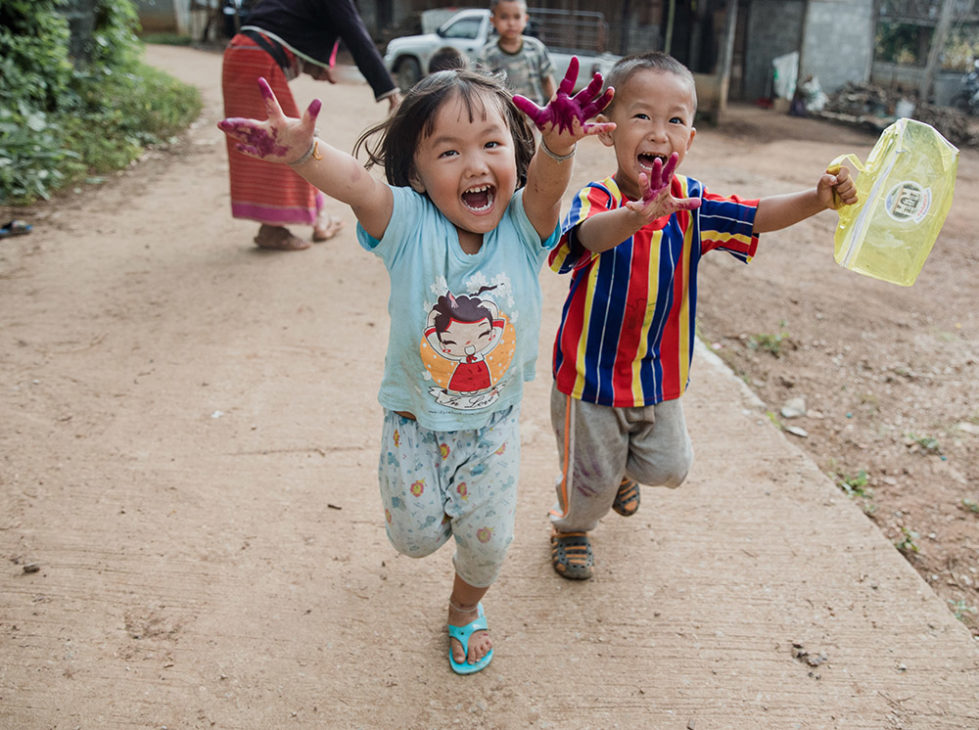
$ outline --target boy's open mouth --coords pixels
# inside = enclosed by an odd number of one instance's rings
[[[651,170],[656,159],[659,159],[662,165],[666,164],[668,160],[666,155],[647,153],[640,153],[638,156],[639,163],[643,168]]]
[[[474,212],[483,212],[491,208],[495,197],[495,189],[492,185],[487,184],[475,187],[466,190],[462,195],[462,201],[465,206]]]

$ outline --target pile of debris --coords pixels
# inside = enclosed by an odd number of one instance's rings
[[[849,82],[833,94],[820,112],[812,112],[814,116],[857,124],[880,131],[901,116],[906,116],[931,125],[953,144],[960,146],[979,146],[978,122],[957,109],[918,102],[914,95],[903,94],[900,90],[892,90],[871,84]]]

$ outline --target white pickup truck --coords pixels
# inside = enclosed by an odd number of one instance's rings
[[[555,71],[555,83],[563,79],[572,55],[579,58],[579,73],[575,89],[580,89],[589,82],[596,70],[606,75],[619,57],[603,51],[608,27],[601,13],[571,12],[558,10],[528,8],[531,20],[527,30],[536,30],[538,36],[547,46]],[[402,90],[406,90],[426,74],[431,56],[442,47],[453,46],[475,61],[483,45],[495,35],[488,9],[464,9],[454,14],[432,33],[394,38],[388,44],[384,59],[387,67]]]

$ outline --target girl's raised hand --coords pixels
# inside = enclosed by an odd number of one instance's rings
[[[260,159],[273,162],[294,163],[305,157],[314,140],[316,119],[321,109],[321,102],[317,99],[312,101],[300,120],[285,116],[270,86],[264,78],[258,78],[259,88],[264,100],[268,119],[264,121],[245,118],[230,118],[220,121],[216,126],[237,142],[235,149],[244,154]]]
[[[514,102],[519,109],[524,112],[545,136],[558,135],[550,140],[557,144],[562,136],[569,145],[584,136],[612,130],[616,127],[613,122],[597,123],[587,123],[587,120],[595,116],[605,109],[613,98],[614,91],[611,87],[602,92],[603,79],[600,73],[596,73],[588,86],[573,96],[570,95],[578,75],[579,63],[577,57],[572,57],[565,76],[561,82],[554,98],[543,109],[531,100],[519,95],[514,95]]]
[[[641,200],[627,202],[626,206],[641,217],[644,224],[661,217],[670,215],[678,210],[693,210],[699,208],[702,201],[699,197],[689,198],[675,198],[669,192],[670,183],[679,160],[678,154],[674,152],[665,165],[657,158],[654,162],[650,174],[640,173],[639,178],[642,195]]]

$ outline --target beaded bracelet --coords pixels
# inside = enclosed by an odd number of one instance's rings
[[[570,152],[564,155],[558,155],[551,150],[549,148],[543,138],[541,138],[541,147],[545,154],[557,162],[562,163],[570,159],[575,155],[576,149],[576,142],[575,144]]]

